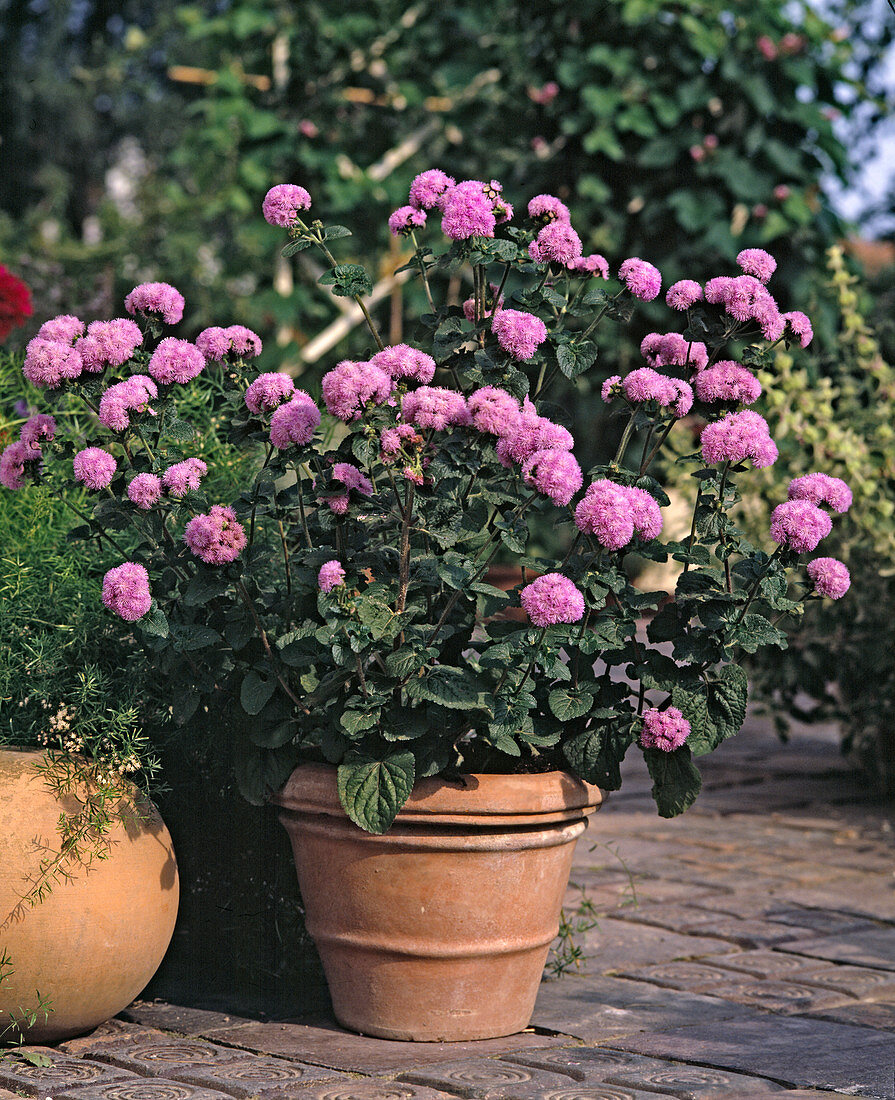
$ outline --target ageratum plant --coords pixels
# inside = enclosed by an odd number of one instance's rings
[[[812,325],[802,312],[781,314],[767,286],[776,262],[759,248],[740,252],[738,273],[668,288],[669,328],[642,341],[643,365],[605,381],[602,395],[626,420],[614,461],[582,472],[563,413],[545,402],[556,376],[574,379],[595,366],[599,324],[628,321],[636,305],[660,295],[661,273],[643,258],[626,258],[612,283],[604,256],[585,256],[566,207],[554,196],[536,195],[517,219],[498,182],[456,181],[433,169],[414,179],[407,204],[389,218],[392,233],[407,241],[428,302],[414,345],[385,346],[363,300],[372,287],[364,267],[336,261],[329,244],[350,231],[306,218],[312,199],[300,185],[279,184],[264,199],[264,216],[290,234],[283,255],[317,247],[330,266],[319,282],[362,307],[373,339],[367,359],[335,363],[322,379],[320,398],[296,388],[289,374],[252,371],[261,341],[245,327],[210,328],[192,343],[161,332],[181,319],[184,299],[167,283],[141,284],[124,301],[130,317],[88,324],[70,315],[48,320],[28,347],[24,375],[67,408],[76,400],[92,410],[87,438],[63,442],[58,419],[43,413],[30,417],[2,458],[2,481],[15,490],[38,478],[55,478],[62,494],[73,479],[96,495],[96,505],[74,534],[118,547],[122,561],[103,578],[103,603],[134,626],[146,657],[170,683],[171,708],[182,724],[200,714],[243,730],[239,780],[246,796],[259,801],[302,759],[336,764],[344,811],[364,830],[385,832],[420,777],[565,769],[610,791],[621,785],[620,763],[632,746],[644,754],[661,816],[685,811],[700,790],[696,758],[737,732],[746,714],[747,682],[736,655],[787,642],[776,621],[799,615],[806,598],[843,596],[850,581],[842,563],[818,556],[796,573],[850,501],[847,485],[820,472],[794,480],[772,515],[769,550],[751,545],[734,523],[738,475],[775,462],[778,452],[762,416],[750,408],[762,391],[753,370],[779,342],[809,344]],[[185,386],[201,372],[215,372],[235,443],[260,450],[258,475],[231,505],[205,498],[206,464],[190,453],[194,430],[176,412]],[[683,418],[703,426],[692,465],[695,513],[683,541],[661,542],[666,495],[653,472],[667,438]],[[629,553],[683,564],[674,600],[632,587],[624,565]],[[530,524],[548,512],[569,534],[560,560],[528,555]],[[522,568],[522,582],[508,594],[488,582],[489,565],[508,551]],[[443,272],[468,279],[472,294],[460,305],[435,300]],[[437,218],[448,244],[419,240]]]

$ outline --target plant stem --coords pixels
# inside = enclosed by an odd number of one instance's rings
[[[292,589],[292,583],[290,561],[283,523],[278,519],[278,527],[280,535],[284,561],[284,567],[287,590],[287,595],[291,595]]]
[[[632,410],[628,423],[624,431],[612,465],[620,466],[634,430],[634,424],[636,411]]]
[[[669,422],[663,433],[645,460],[641,465],[640,474],[644,475],[668,438],[676,422],[673,418]]]
[[[435,313],[436,309],[431,292],[427,271],[425,263],[420,254],[420,249],[415,232],[412,228],[410,234],[415,250],[415,258],[419,267],[422,280],[427,300],[431,310]]]
[[[245,605],[249,611],[262,642],[266,654],[270,662],[276,678],[286,694],[304,713],[308,712],[283,678],[279,670],[266,633],[250,595],[241,580],[236,580],[235,585]]]

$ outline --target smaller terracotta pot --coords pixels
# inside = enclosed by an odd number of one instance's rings
[[[363,832],[347,818],[338,800],[335,767],[311,764],[298,767],[275,799],[292,842],[308,930],[320,952],[338,1022],[350,1030],[391,1039],[429,1041],[473,1040],[512,1034],[528,1026],[550,944],[556,934],[576,840],[603,799],[599,789],[562,772],[525,775],[469,775],[460,784],[431,778],[419,782],[388,833],[378,836]]]

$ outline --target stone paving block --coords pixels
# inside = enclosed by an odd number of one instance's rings
[[[662,987],[695,993],[710,992],[714,986],[731,982],[732,972],[707,963],[693,962],[671,962],[652,967],[646,967],[618,972],[618,977],[634,981],[647,982]]]
[[[528,1050],[502,1056],[501,1061],[567,1075],[576,1082],[588,1085],[604,1083],[607,1075],[621,1069],[637,1069],[643,1072],[667,1068],[666,1062],[637,1055],[591,1047],[577,1047],[548,1050]]]
[[[211,1030],[203,1036],[211,1041],[219,1037],[236,1049],[230,1052],[236,1057],[248,1050],[318,1066],[364,1074],[396,1074],[403,1070],[452,1061],[464,1056],[498,1055],[509,1051],[536,1046],[556,1046],[568,1041],[556,1036],[539,1035],[529,1031],[505,1038],[456,1043],[417,1043],[371,1038],[343,1030],[332,1021],[324,1024],[272,1023],[254,1023],[221,1031]]]
[[[866,876],[863,882],[850,878],[846,881],[838,880],[816,887],[791,885],[785,892],[785,897],[788,902],[815,908],[840,910],[845,908],[856,915],[868,917],[876,921],[890,921],[895,910],[895,877],[885,881],[869,881]]]
[[[555,1090],[569,1087],[572,1083],[566,1075],[519,1064],[512,1064],[496,1058],[469,1058],[425,1068],[406,1071],[398,1075],[398,1080],[426,1086],[461,1097],[479,1100],[494,1100],[536,1093],[541,1095],[550,1094]]]
[[[39,1066],[17,1058],[0,1059],[0,1085],[31,1096],[46,1097],[66,1088],[79,1085],[95,1085],[137,1077],[125,1069],[82,1060],[51,1048],[27,1047],[27,1051],[39,1054],[52,1064],[45,1066]]]
[[[820,969],[823,965],[816,960],[784,951],[764,950],[759,949],[743,951],[711,957],[711,965],[720,969],[746,973],[762,979],[781,980],[800,980],[804,974]]]
[[[340,1079],[349,1080],[343,1073],[327,1068],[302,1064],[292,1061],[259,1056],[248,1058],[243,1054],[242,1060],[202,1066],[187,1066],[181,1069],[169,1069],[168,1073],[171,1079],[205,1088],[221,1091],[242,1099],[255,1096],[280,1097],[284,1091],[293,1092],[298,1086]]]
[[[665,1033],[658,1031],[611,1040],[606,1045],[618,1049],[766,1077],[794,1087],[827,1089],[890,1100],[895,1099],[895,1054],[891,1035],[864,1028],[804,1017],[763,1015],[750,1020],[729,1020],[722,1026],[702,1023]]]
[[[659,927],[629,920],[624,912],[600,919],[595,928],[578,937],[578,942],[582,945],[585,956],[592,960],[588,965],[592,972],[656,963],[678,959],[730,953],[730,943],[723,939],[697,935],[685,935]]]
[[[231,1100],[227,1094],[161,1078],[153,1077],[73,1088],[60,1091],[54,1095],[53,1100]]]
[[[766,1011],[790,1014],[808,1012],[818,1009],[854,1003],[854,998],[841,991],[791,982],[746,979],[725,983],[719,983],[705,990],[706,994],[739,1004],[752,1005]]]
[[[150,1076],[167,1077],[173,1069],[188,1067],[203,1067],[237,1060],[244,1057],[244,1052],[197,1039],[177,1037],[162,1033],[161,1037],[154,1036],[108,1043],[94,1049],[90,1055],[94,1059]]]
[[[309,1085],[289,1094],[299,1100],[448,1100],[447,1095],[428,1088],[395,1081],[386,1081],[378,1079],[354,1079],[331,1084]],[[276,1100],[282,1100],[282,1095]]]
[[[810,929],[816,934],[829,935],[841,935],[845,933],[873,928],[874,924],[863,917],[848,913],[829,910],[821,910],[804,907],[797,907],[790,909],[772,909],[765,914],[765,920]]]
[[[163,1033],[154,1029],[145,1027],[137,1023],[114,1018],[100,1025],[90,1033],[57,1044],[57,1049],[75,1056],[87,1055],[95,1048],[110,1042],[126,1039],[133,1039],[147,1035],[161,1036]]]
[[[644,983],[591,975],[584,980],[570,976],[561,981],[542,985],[532,1021],[535,1026],[566,1034],[589,1043],[599,1043],[612,1037],[645,1031],[651,1032],[688,1027],[699,1022],[713,1022],[717,1027],[736,1019],[747,1020],[757,1013],[754,1009],[710,997],[660,988]]]
[[[787,944],[787,950],[794,953],[875,968],[895,970],[895,926],[887,926],[844,934],[833,939],[809,938],[794,941]],[[893,894],[893,911],[895,911],[895,894]]]
[[[702,1100],[710,1098],[739,1096],[753,1100],[771,1096],[791,1096],[790,1092],[778,1084],[758,1077],[744,1075],[721,1069],[665,1063],[664,1067],[645,1072],[637,1069],[621,1069],[613,1072],[606,1079],[613,1084],[628,1085],[661,1090],[681,1100]]]
[[[160,1002],[135,1001],[116,1018],[126,1022],[131,1022],[192,1037],[212,1028],[221,1028],[249,1023],[248,1019],[235,1015],[194,1008],[175,1006]]]
[[[848,993],[861,1000],[886,1002],[895,1000],[895,972],[843,965],[809,968],[799,973],[797,980],[804,983],[815,984]]]
[[[861,1002],[807,1014],[816,1018],[874,1029],[880,1031],[895,1031],[895,1005],[884,1003]]]

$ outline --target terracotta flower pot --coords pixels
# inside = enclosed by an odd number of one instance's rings
[[[363,832],[346,817],[338,801],[334,767],[312,764],[298,767],[275,799],[292,842],[308,930],[320,952],[337,1020],[348,1029],[384,1038],[429,1041],[471,1040],[512,1034],[528,1025],[551,940],[555,937],[575,842],[602,801],[601,791],[565,773],[466,776],[462,784],[430,778],[419,782],[390,830],[381,837]]]
[[[5,948],[12,968],[0,985],[0,1031],[9,1023],[9,1014],[37,1008],[38,991],[52,1010],[45,1020],[43,1012],[25,1034],[27,1042],[48,1042],[83,1034],[123,1009],[141,992],[159,966],[173,933],[179,896],[177,868],[168,831],[152,806],[144,803],[138,813],[123,811],[101,844],[105,857],[83,865],[66,864],[67,877],[50,882],[49,891],[32,905],[22,901],[40,878],[41,864],[61,847],[57,824],[61,813],[76,813],[81,805],[72,795],[57,797],[34,767],[44,756],[39,752],[0,749],[0,955]]]

